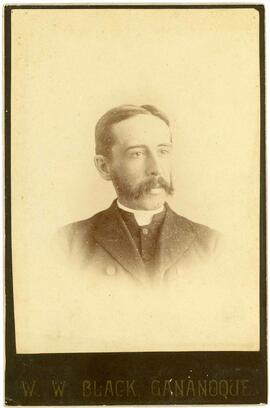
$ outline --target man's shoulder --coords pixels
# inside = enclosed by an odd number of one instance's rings
[[[108,214],[108,209],[99,212],[88,218],[70,223],[60,228],[59,232],[63,235],[68,236],[80,235],[84,235],[84,233],[89,233],[93,232],[96,228],[103,220]]]
[[[194,238],[194,243],[202,247],[207,251],[215,248],[219,242],[222,236],[220,232],[210,227],[200,223],[191,220],[171,210],[174,218],[175,228],[178,228],[179,230],[183,229],[193,234]]]
[[[178,216],[186,221],[185,222],[191,229],[196,235],[201,237],[213,235],[218,234],[218,232],[210,227],[200,223],[196,222],[193,221],[180,215]]]
[[[57,239],[61,246],[64,250],[69,252],[76,247],[81,248],[81,249],[86,247],[90,249],[95,245],[95,241],[94,237],[96,229],[106,222],[110,213],[110,208],[101,211],[88,218],[70,223],[60,228],[57,233]]]

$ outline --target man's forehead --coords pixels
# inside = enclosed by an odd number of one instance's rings
[[[163,141],[168,143],[171,139],[171,135],[170,130],[167,124],[161,119],[153,115],[147,114],[138,114],[138,115],[131,117],[113,125],[112,128],[112,132],[119,142],[132,142],[133,139],[135,139],[147,142],[147,141],[158,142]]]

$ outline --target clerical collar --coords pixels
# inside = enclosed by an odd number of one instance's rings
[[[150,224],[154,215],[159,213],[163,211],[164,209],[164,205],[163,205],[159,208],[155,210],[137,210],[126,207],[119,202],[119,200],[117,200],[117,204],[119,208],[127,212],[132,213],[133,213],[137,223],[140,226],[146,225]]]

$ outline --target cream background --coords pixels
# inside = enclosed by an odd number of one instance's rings
[[[17,352],[128,351],[166,350],[257,350],[259,346],[259,139],[260,124],[259,83],[258,12],[252,9],[200,10],[12,10],[12,238]],[[176,288],[159,292],[133,291],[124,287],[93,287],[88,276],[69,269],[59,262],[52,237],[58,227],[72,221],[88,217],[109,205],[114,197],[113,187],[99,178],[93,164],[95,122],[106,110],[123,103],[153,104],[166,112],[171,121],[175,147],[175,164],[174,181],[176,192],[170,206],[184,216],[222,231],[230,244],[220,261],[212,269],[180,279]]]

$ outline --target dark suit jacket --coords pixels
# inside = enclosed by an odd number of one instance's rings
[[[76,261],[83,267],[103,278],[116,279],[127,279],[139,283],[149,283],[167,281],[182,273],[195,265],[200,265],[206,262],[215,250],[218,239],[218,233],[203,225],[191,221],[177,214],[166,203],[166,213],[156,245],[156,255],[157,267],[155,272],[151,277],[146,271],[141,257],[128,229],[121,216],[115,200],[109,208],[88,219],[67,225],[60,231],[67,245],[67,250],[71,260]]]

